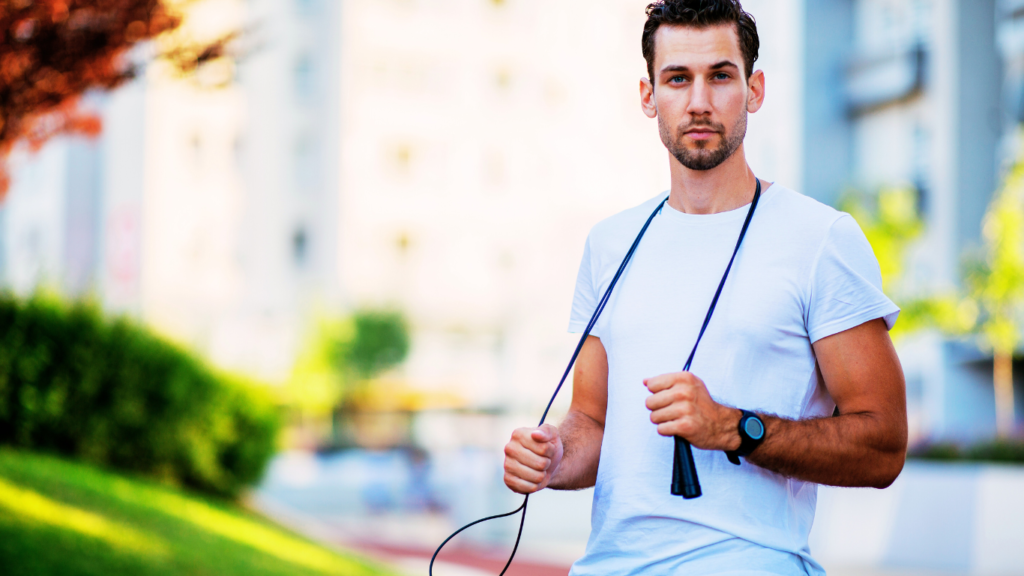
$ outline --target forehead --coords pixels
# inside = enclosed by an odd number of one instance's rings
[[[654,70],[655,74],[666,66],[685,66],[692,69],[711,66],[727,59],[742,68],[742,54],[735,24],[729,23],[699,28],[690,26],[672,25],[661,25],[654,36],[655,55]]]

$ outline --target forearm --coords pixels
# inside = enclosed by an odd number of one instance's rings
[[[883,488],[891,484],[901,471],[905,460],[907,440],[905,420],[901,426],[898,419],[885,418],[872,413],[852,413],[834,417],[793,421],[769,415],[761,415],[766,431],[765,440],[747,459],[753,464],[789,477],[833,486]]]
[[[563,457],[556,470],[548,487],[557,490],[577,490],[595,486],[604,426],[597,421],[581,412],[571,410],[558,428],[562,439],[563,449]]]

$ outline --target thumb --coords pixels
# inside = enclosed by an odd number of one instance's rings
[[[531,433],[531,437],[538,442],[552,442],[557,436],[557,429],[553,426],[549,424],[544,424]]]

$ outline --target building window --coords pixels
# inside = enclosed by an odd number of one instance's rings
[[[317,148],[315,140],[311,135],[306,134],[299,137],[296,141],[294,151],[295,182],[300,189],[308,189],[313,187],[316,183],[317,169]]]
[[[318,4],[319,4],[318,0],[294,0],[296,11],[303,16],[312,16],[317,12]]]
[[[308,238],[307,233],[304,227],[299,227],[294,233],[292,237],[292,251],[294,263],[298,266],[304,266],[308,256]]]
[[[314,66],[312,56],[308,54],[301,54],[296,61],[294,69],[294,82],[296,94],[300,102],[307,102],[313,99],[315,92]]]

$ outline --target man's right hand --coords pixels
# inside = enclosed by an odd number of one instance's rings
[[[505,445],[504,482],[513,491],[522,494],[529,494],[545,488],[551,480],[563,456],[563,445],[556,426],[545,424],[535,428],[519,428],[514,431],[510,441]]]

